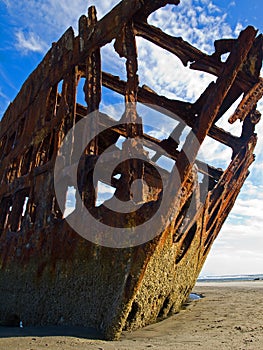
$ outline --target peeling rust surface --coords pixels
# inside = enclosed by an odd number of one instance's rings
[[[244,120],[248,114],[262,97],[263,95],[263,80],[261,77],[259,81],[259,82],[253,86],[253,88],[249,90],[240,103],[237,108],[233,115],[229,118],[229,123],[234,123],[235,121],[239,119],[244,122]]]
[[[253,27],[248,27],[235,39],[223,39],[215,41],[215,52],[210,56],[180,38],[173,37],[148,24],[147,19],[150,14],[166,4],[178,5],[179,1],[155,0],[124,0],[101,20],[97,20],[95,7],[90,8],[87,15],[80,16],[79,33],[76,37],[71,27],[53,45],[37,68],[27,79],[16,98],[9,106],[0,124],[0,288],[1,297],[0,316],[7,319],[12,313],[20,316],[25,324],[62,324],[92,326],[98,328],[106,339],[118,339],[123,329],[130,330],[142,327],[179,310],[194,285],[211,247],[231,209],[248,174],[248,168],[254,160],[253,150],[256,144],[255,124],[261,119],[256,105],[263,93],[263,80],[259,77],[262,61],[262,38]],[[161,204],[163,188],[159,173],[168,184],[170,204],[162,218],[155,238],[135,247],[118,249],[102,247],[81,238],[68,224],[64,217],[67,189],[72,180],[68,160],[58,152],[67,132],[91,111],[99,114],[99,123],[106,129],[88,144],[80,160],[84,170],[78,176],[78,188],[82,202],[76,202],[76,209],[84,205],[93,211],[98,220],[129,227],[133,224],[139,225],[150,217],[152,211]],[[136,36],[146,39],[177,56],[185,66],[215,75],[218,79],[208,87],[194,103],[173,100],[159,95],[149,87],[139,84]],[[116,144],[120,137],[124,137],[123,151],[130,155],[135,148],[148,163],[134,159],[122,163],[115,170],[109,184],[105,178],[111,163],[106,161],[102,181],[116,189],[115,196],[124,202],[132,198],[131,184],[134,180],[144,179],[148,186],[137,187],[138,203],[143,203],[143,208],[134,215],[114,215],[103,205],[96,207],[97,190],[92,183],[92,168],[99,157],[108,147]],[[177,146],[185,126],[179,123],[166,139],[157,139],[147,133],[137,110],[137,102],[148,104],[155,110],[173,119],[177,116],[193,131],[195,138],[189,136],[181,149]],[[226,169],[219,169],[196,158],[201,145],[207,137],[232,149],[232,159]],[[100,112],[103,86],[120,95],[128,104],[117,127],[107,128],[112,116]],[[125,59],[126,81],[103,71],[101,48],[113,40],[116,54]],[[223,115],[242,94],[243,98],[229,122],[233,124],[238,118],[242,123],[242,131],[239,137],[218,126]],[[58,156],[59,160],[61,194],[65,200],[64,208],[59,207],[54,188],[54,166]],[[170,173],[155,164],[164,154],[177,163]],[[84,78],[83,99],[87,105],[81,105],[77,100],[78,87]],[[86,135],[96,132],[99,125],[91,122]],[[73,159],[77,151],[72,141],[67,150]],[[150,158],[144,147],[156,153]],[[180,185],[175,180],[177,170],[181,180]],[[207,194],[203,189],[205,181],[209,184]],[[220,56],[230,53],[225,63]],[[120,179],[114,178],[119,173]]]

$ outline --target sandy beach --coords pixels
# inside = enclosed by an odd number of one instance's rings
[[[66,328],[48,327],[42,328],[34,327],[14,328],[0,327],[0,350],[39,350],[43,349],[66,350],[76,349],[81,350],[114,350],[126,350],[133,349],[137,350],[154,349],[164,350],[173,349],[187,349],[191,350],[202,349],[213,350],[218,349],[245,350],[250,349],[256,350],[262,349],[263,339],[263,316],[262,312],[263,286],[263,281],[250,281],[252,282],[198,283],[193,292],[201,294],[204,298],[191,302],[178,314],[174,315],[163,321],[132,333],[124,333],[119,342],[107,342],[99,339],[99,335],[94,331],[81,328]]]

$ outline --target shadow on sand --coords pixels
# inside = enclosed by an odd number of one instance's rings
[[[21,337],[44,337],[61,336],[65,336],[82,338],[96,340],[103,340],[102,336],[96,329],[92,328],[81,327],[63,326],[52,326],[38,327],[40,326],[34,327],[22,327],[24,328],[16,327],[12,327],[0,326],[0,338]]]

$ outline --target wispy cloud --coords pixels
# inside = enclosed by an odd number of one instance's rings
[[[80,15],[87,12],[87,2],[82,0],[74,0],[74,3],[70,0],[59,1],[57,0],[46,0],[42,1],[34,0],[29,0],[25,2],[4,0],[13,26],[19,28],[19,31],[22,42],[26,39],[32,41],[32,46],[36,46],[34,39],[40,38],[42,44],[47,43],[48,47],[62,35],[69,26],[73,26],[77,30],[78,22]],[[23,33],[28,32],[29,37]],[[33,40],[29,35],[33,35]]]
[[[0,88],[0,96],[5,99],[8,100],[8,96],[3,93],[1,87]]]
[[[16,48],[23,53],[26,54],[29,52],[38,52],[43,53],[47,50],[48,46],[48,45],[35,34],[31,32],[27,34],[21,31],[16,32],[16,37],[17,41],[16,44]]]
[[[14,83],[8,76],[5,71],[5,70],[1,63],[0,66],[0,73],[1,81],[4,82],[5,85],[10,87],[12,89],[18,93],[19,90],[17,88]],[[2,88],[1,86],[0,89]],[[3,95],[3,90],[2,93]],[[6,97],[8,98],[7,95]]]
[[[228,6],[229,7],[235,7],[236,6],[236,2],[235,1],[231,1]]]
[[[10,102],[10,101],[7,95],[5,95],[2,91],[1,86],[0,89],[0,115],[3,114]]]

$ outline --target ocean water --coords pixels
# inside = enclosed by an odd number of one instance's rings
[[[263,280],[263,274],[246,274],[242,275],[223,275],[203,276],[199,276],[198,280],[196,281],[201,282],[222,282],[241,281],[246,281]]]

